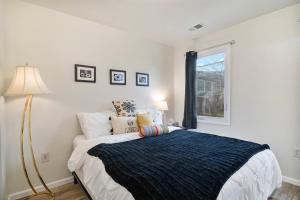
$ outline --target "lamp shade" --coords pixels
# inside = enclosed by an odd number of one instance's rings
[[[37,94],[46,94],[51,92],[43,81],[40,75],[39,69],[36,67],[26,65],[24,66],[18,66],[16,67],[16,71],[13,79],[9,87],[5,93],[4,95],[7,96],[30,95]]]
[[[168,106],[166,101],[161,101],[159,102],[158,103],[158,109],[164,111],[168,110]]]

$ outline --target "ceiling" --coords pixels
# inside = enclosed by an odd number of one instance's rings
[[[32,3],[96,22],[102,24],[123,30],[139,34],[149,39],[170,45],[174,45],[178,42],[196,37],[231,26],[257,16],[268,13],[293,4],[300,3],[300,0],[25,0]],[[199,23],[205,26],[197,31],[190,32],[189,28]]]

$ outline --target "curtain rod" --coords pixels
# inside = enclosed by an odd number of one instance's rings
[[[212,46],[211,46],[207,48],[202,49],[198,49],[197,52],[198,52],[211,49],[214,48],[228,44],[233,45],[237,42],[235,40],[231,40],[231,41],[226,42]],[[183,55],[186,56],[186,54]]]
[[[237,42],[234,40],[233,40],[219,44],[206,48],[202,49],[198,49],[197,52],[206,50],[214,48],[228,44],[233,45]]]

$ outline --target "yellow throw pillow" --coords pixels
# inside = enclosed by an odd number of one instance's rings
[[[151,126],[154,125],[153,119],[150,113],[146,113],[144,114],[137,114],[137,122],[139,127],[147,126]]]

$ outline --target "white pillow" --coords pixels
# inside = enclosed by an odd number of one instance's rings
[[[154,124],[157,125],[162,125],[163,123],[162,116],[162,112],[156,109],[150,108],[146,109],[140,109],[136,110],[136,113],[140,114],[149,113],[150,113],[150,114],[153,119]]]
[[[111,122],[113,129],[113,134],[121,134],[125,133],[138,132],[137,119],[136,117],[111,117]]]
[[[103,111],[105,112],[85,113],[78,113],[77,116],[79,120],[82,131],[87,138],[88,139],[96,138],[102,136],[107,135],[111,135],[111,125],[109,119],[111,116],[115,116],[116,114],[111,111]]]

